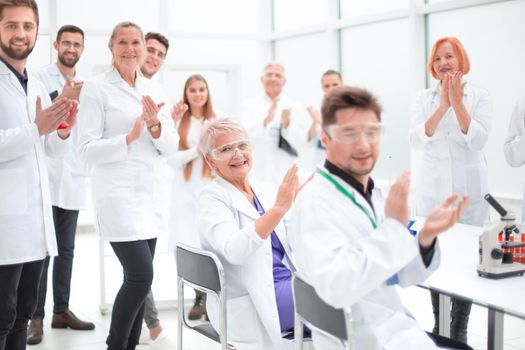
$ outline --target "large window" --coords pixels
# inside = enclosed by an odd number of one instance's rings
[[[404,10],[408,9],[410,0],[369,0],[365,1],[359,0],[341,0],[341,18],[354,18],[362,16],[376,15],[380,13],[391,11]]]
[[[388,181],[394,180],[401,172],[410,169],[408,135],[410,103],[410,87],[407,81],[411,67],[407,58],[409,54],[408,29],[408,19],[377,23],[349,28],[342,31],[341,47],[342,51],[342,72],[346,84],[366,88],[378,97],[383,109],[382,121],[386,129],[383,135],[380,157],[374,172],[376,177]]]
[[[193,33],[211,32],[210,33],[222,32],[253,33],[258,34],[261,30],[260,16],[262,8],[260,1],[233,0],[209,1],[211,0],[194,0],[190,1],[179,0],[175,1],[167,1],[168,5],[168,30]]]
[[[332,0],[283,0],[273,0],[274,12],[274,30],[279,31],[294,30],[302,28],[310,27],[326,23],[328,16],[328,1]]]
[[[285,66],[287,78],[286,89],[287,94],[300,101],[304,106],[308,106],[312,105],[318,108],[322,97],[320,78],[323,72],[332,67],[330,63],[330,47],[325,33],[280,40],[276,42],[276,59]]]

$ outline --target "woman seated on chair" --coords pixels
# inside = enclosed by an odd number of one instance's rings
[[[197,225],[203,249],[216,253],[224,266],[227,295],[227,332],[228,342],[240,349],[280,349],[291,347],[293,343],[282,338],[282,334],[294,330],[294,310],[291,285],[292,266],[283,218],[290,208],[298,190],[297,166],[293,165],[286,174],[276,194],[272,187],[249,179],[249,174],[252,167],[252,154],[250,142],[244,128],[229,119],[217,119],[204,126],[202,131],[199,146],[207,162],[218,177],[201,191],[198,201]],[[213,326],[218,330],[218,303],[210,295],[207,304],[209,318]]]

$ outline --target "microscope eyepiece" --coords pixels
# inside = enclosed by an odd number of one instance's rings
[[[507,215],[507,211],[503,208],[497,200],[488,193],[483,198],[499,213],[501,217],[505,217]]]

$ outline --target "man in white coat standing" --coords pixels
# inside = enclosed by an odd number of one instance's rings
[[[436,348],[434,341],[424,332],[402,304],[395,285],[407,286],[420,283],[439,266],[440,252],[436,237],[454,224],[467,205],[468,198],[463,198],[455,209],[451,206],[458,196],[453,195],[430,213],[418,236],[414,238],[407,229],[408,213],[409,173],[402,174],[392,186],[385,202],[370,175],[378,156],[381,131],[380,117],[381,109],[375,98],[364,90],[343,86],[335,89],[326,96],[322,108],[322,140],[326,148],[326,161],[324,167],[317,168],[315,177],[303,189],[296,198],[290,222],[289,239],[298,272],[306,282],[312,285],[323,300],[334,307],[351,309],[356,349],[378,350],[382,349],[419,350]],[[341,349],[341,343],[315,332],[313,336],[314,344],[317,349]]]
[[[512,114],[507,137],[505,141],[504,148],[505,156],[508,164],[514,167],[517,167],[525,165],[525,99],[517,103]],[[521,221],[524,226],[521,230],[525,229],[525,188],[524,191],[524,197],[522,200],[522,206]]]
[[[25,66],[27,58],[34,48],[38,31],[38,8],[35,0],[0,0],[0,109],[2,113],[0,120],[0,341],[0,350],[20,350],[26,348],[27,325],[36,307],[38,285],[45,257],[56,255],[57,250],[46,162],[46,156],[62,156],[67,150],[70,133],[76,121],[77,103],[66,98],[59,99],[50,106],[49,97],[43,85],[33,76],[28,76]],[[68,123],[67,127],[56,131],[62,123]]]
[[[261,82],[264,89],[264,94],[246,102],[243,108],[243,117],[242,122],[253,144],[254,161],[253,172],[253,178],[263,181],[272,182],[277,188],[288,169],[299,160],[303,160],[303,154],[307,144],[309,121],[305,108],[284,94],[283,89],[286,83],[285,68],[281,63],[272,62],[265,65],[261,78]],[[301,171],[306,168],[299,164]]]
[[[150,80],[160,71],[165,61],[169,47],[169,40],[162,34],[155,32],[148,32],[145,36],[145,43],[147,54],[145,61],[140,68],[143,75]],[[149,339],[151,342],[151,348],[159,350],[175,348],[176,344],[169,339],[164,333],[158,317],[158,311],[156,307],[154,298],[151,289],[146,298],[144,306],[144,320],[149,331]],[[159,196],[158,201],[165,204],[156,208],[159,222],[159,230],[167,231],[167,221],[168,211],[170,207],[166,196],[171,192],[166,190],[171,180],[171,169],[167,164],[165,157],[159,157],[156,161],[155,167],[157,186],[158,184],[157,195]],[[164,96],[161,102],[167,102],[164,92],[160,83],[153,81],[159,95]]]
[[[76,128],[72,132],[72,141],[64,158],[47,157],[49,176],[51,200],[53,207],[53,215],[58,248],[58,255],[53,260],[53,273],[52,278],[54,307],[51,328],[69,328],[79,330],[91,330],[96,327],[93,323],[80,320],[69,308],[70,288],[72,272],[77,222],[79,211],[85,208],[85,194],[86,190],[84,166],[78,156],[76,149]],[[84,48],[84,33],[78,26],[66,25],[59,29],[53,46],[57,52],[57,61],[32,72],[44,85],[51,100],[66,96],[73,99],[78,100],[82,83],[76,73],[76,65],[79,60]],[[48,255],[45,260],[39,287],[37,305],[28,329],[27,343],[31,345],[41,343],[43,335],[43,321],[45,314],[45,305],[47,290],[47,281],[50,258]]]

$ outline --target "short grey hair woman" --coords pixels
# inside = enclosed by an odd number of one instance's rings
[[[293,331],[294,319],[291,279],[293,267],[283,219],[290,208],[298,190],[297,166],[293,165],[285,176],[277,192],[271,186],[250,179],[249,174],[252,167],[252,153],[251,144],[246,132],[240,125],[228,119],[217,119],[204,126],[200,140],[200,148],[212,170],[217,174],[217,178],[201,191],[198,202],[197,226],[201,240],[202,247],[217,254],[224,266],[227,289],[227,323],[228,340],[239,349],[280,349],[293,344],[281,338],[283,333]],[[210,297],[207,304],[208,314],[212,325],[218,329],[218,311],[216,300]]]

